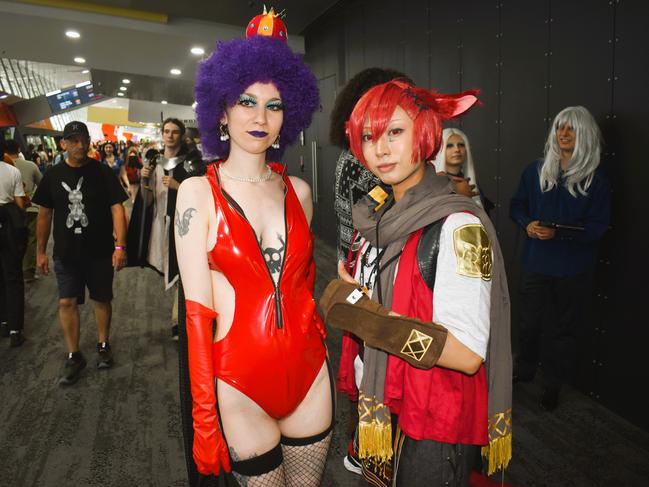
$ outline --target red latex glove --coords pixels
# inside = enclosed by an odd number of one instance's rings
[[[188,342],[188,353],[190,378],[193,407],[192,411],[194,431],[193,456],[199,472],[204,475],[219,475],[221,467],[228,473],[231,469],[227,445],[220,430],[216,408],[216,395],[214,385],[214,379],[212,353],[213,333],[213,321],[216,317],[217,313],[194,301],[186,300],[186,323]]]

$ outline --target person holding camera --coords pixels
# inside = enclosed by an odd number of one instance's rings
[[[547,138],[544,158],[532,163],[524,170],[517,190],[510,203],[510,217],[526,232],[520,293],[519,348],[514,370],[514,382],[533,380],[538,363],[542,361],[544,389],[540,407],[550,411],[557,408],[560,386],[573,378],[576,362],[576,348],[584,308],[592,283],[598,242],[609,227],[610,215],[610,191],[608,182],[600,170],[601,135],[595,119],[585,107],[566,107],[554,119]],[[553,314],[546,320],[546,312]]]
[[[146,163],[140,170],[140,189],[134,198],[133,208],[129,224],[127,240],[129,246],[136,250],[129,255],[129,266],[151,267],[164,277],[165,291],[174,289],[171,323],[171,338],[178,341],[178,284],[179,275],[175,244],[173,236],[177,194],[181,182],[192,176],[205,174],[205,167],[201,153],[196,150],[190,151],[182,141],[186,131],[184,123],[177,118],[166,118],[162,124],[161,131],[163,146],[162,152],[157,155],[148,151],[145,156]]]

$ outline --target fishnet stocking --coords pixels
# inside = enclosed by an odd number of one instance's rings
[[[320,487],[328,451],[330,444],[332,435],[331,431],[326,437],[319,441],[311,444],[299,446],[293,446],[281,445],[284,459],[283,466],[286,479],[286,487]]]
[[[255,476],[249,476],[241,475],[234,471],[232,473],[235,478],[241,487],[285,487],[284,474],[284,468],[282,464],[278,467],[270,472]]]

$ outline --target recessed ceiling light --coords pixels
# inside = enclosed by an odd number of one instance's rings
[[[165,104],[165,106],[168,102],[166,100],[162,100],[161,103],[161,104]]]
[[[90,71],[91,70],[85,69],[82,71],[82,74],[88,74]]]
[[[122,80],[122,83],[126,84],[130,84],[131,80],[130,82],[130,79],[126,79],[126,78]]]
[[[205,52],[203,48],[197,46],[190,48],[190,52],[195,55],[199,56],[204,54]]]
[[[124,93],[123,92],[119,92],[118,91],[117,96],[123,97],[124,95]]]
[[[85,58],[81,57],[75,57],[74,60],[75,63],[84,64],[86,62]]]
[[[120,86],[120,91],[126,91],[127,89],[127,87],[125,86]]]
[[[73,39],[77,39],[81,37],[80,33],[77,31],[71,30],[69,30],[65,32],[65,35],[69,38]]]
[[[170,74],[174,75],[178,75],[182,74],[182,71],[180,69],[176,68],[172,68],[170,71]]]

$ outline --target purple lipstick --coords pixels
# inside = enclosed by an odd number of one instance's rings
[[[249,131],[248,133],[253,136],[258,138],[262,138],[267,136],[268,134],[267,132],[261,131]]]

